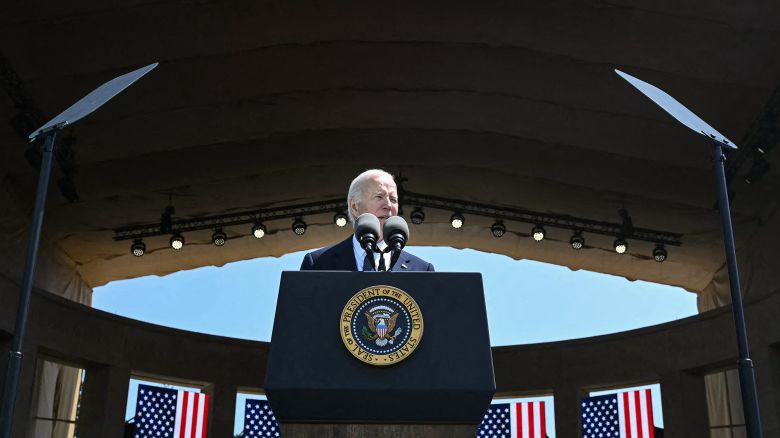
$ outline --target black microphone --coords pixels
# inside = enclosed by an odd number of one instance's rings
[[[409,236],[409,228],[407,223],[401,216],[391,216],[385,221],[383,231],[384,240],[393,251],[400,252],[405,246]]]
[[[363,213],[355,221],[355,236],[362,248],[367,251],[377,252],[377,243],[380,232],[380,223],[378,218],[374,215],[370,213]]]

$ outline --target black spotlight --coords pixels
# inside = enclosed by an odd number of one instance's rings
[[[422,223],[425,219],[425,215],[422,209],[420,208],[416,208],[411,212],[410,217],[410,219],[413,224],[418,225]]]
[[[493,236],[497,238],[501,237],[505,234],[506,230],[506,226],[504,225],[502,221],[496,221],[491,227],[491,232]]]
[[[543,227],[539,225],[536,226],[532,228],[532,236],[534,240],[538,242],[543,240],[545,238],[546,234],[546,233]]]
[[[293,232],[297,235],[303,235],[306,231],[307,225],[303,220],[302,218],[296,218],[294,222],[293,223],[292,228]]]
[[[660,263],[664,262],[667,258],[668,254],[663,245],[664,244],[657,244],[654,249],[653,252],[653,257],[656,262]]]
[[[454,213],[451,217],[451,223],[452,227],[458,229],[462,227],[465,221],[465,219],[462,215],[458,213]]]
[[[348,221],[347,215],[343,212],[339,212],[334,215],[334,223],[339,227],[345,227]]]
[[[257,222],[252,228],[252,234],[253,234],[255,238],[259,239],[263,238],[266,232],[266,228],[261,222]]]
[[[614,242],[613,244],[615,252],[619,254],[625,254],[628,248],[628,244],[626,240],[621,237],[618,237]]]
[[[145,253],[146,247],[142,240],[143,239],[135,239],[132,245],[131,246],[131,252],[133,256],[139,257],[143,256]]]
[[[227,237],[225,233],[223,232],[221,228],[219,228],[215,230],[215,231],[212,235],[212,241],[214,245],[219,246],[223,246],[226,242]]]
[[[181,234],[177,232],[171,237],[170,242],[170,246],[175,250],[180,250],[184,245],[184,238]]]
[[[575,231],[570,240],[571,247],[576,250],[581,250],[584,246],[585,240],[581,232],[579,231]]]

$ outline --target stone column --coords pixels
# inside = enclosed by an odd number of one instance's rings
[[[660,381],[664,424],[664,438],[709,438],[709,424],[706,395],[703,375],[681,371],[670,371],[661,375]]]
[[[0,393],[1,395],[5,384],[6,375],[7,371],[8,359],[11,346],[10,345],[10,340],[6,339],[4,332],[0,331]],[[0,299],[2,299],[1,295]]]
[[[586,394],[580,387],[570,382],[567,385],[554,388],[554,396],[555,422],[556,436],[561,437],[577,437],[581,436],[581,415],[580,404],[582,399]]]
[[[118,437],[124,436],[125,414],[129,388],[130,372],[129,368],[118,366],[95,366],[86,368],[77,426],[78,438],[95,438]]]
[[[754,362],[757,389],[763,434],[765,438],[774,437],[780,437],[780,347],[764,345],[751,346],[751,358]]]
[[[208,432],[207,436],[210,438],[232,438],[234,434],[235,411],[238,387],[233,384],[227,383],[216,383],[207,386],[203,391],[209,396],[208,417]]]

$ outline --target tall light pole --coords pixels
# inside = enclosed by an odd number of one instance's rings
[[[66,126],[72,124],[93,112],[158,65],[154,63],[113,79],[103,84],[28,136],[31,142],[43,139],[42,162],[40,169],[34,212],[28,245],[26,262],[12,342],[0,408],[0,438],[10,438],[14,411],[18,390],[18,384],[22,366],[23,354],[23,346],[28,316],[44,212],[55,141],[57,133]]]
[[[747,434],[749,438],[763,438],[757,394],[754,368],[750,356],[739,277],[724,165],[725,159],[724,148],[737,149],[737,146],[667,93],[652,85],[638,79],[619,70],[614,71],[681,123],[706,138],[712,144],[713,165],[718,193],[718,202],[725,247],[733,315],[735,323],[738,348],[738,370]]]

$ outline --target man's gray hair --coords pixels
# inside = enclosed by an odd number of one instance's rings
[[[347,196],[347,212],[349,220],[354,224],[355,218],[352,213],[351,207],[351,201],[355,199],[361,201],[364,195],[364,187],[366,182],[376,177],[388,177],[394,181],[393,175],[381,169],[370,169],[361,173],[351,182]]]

